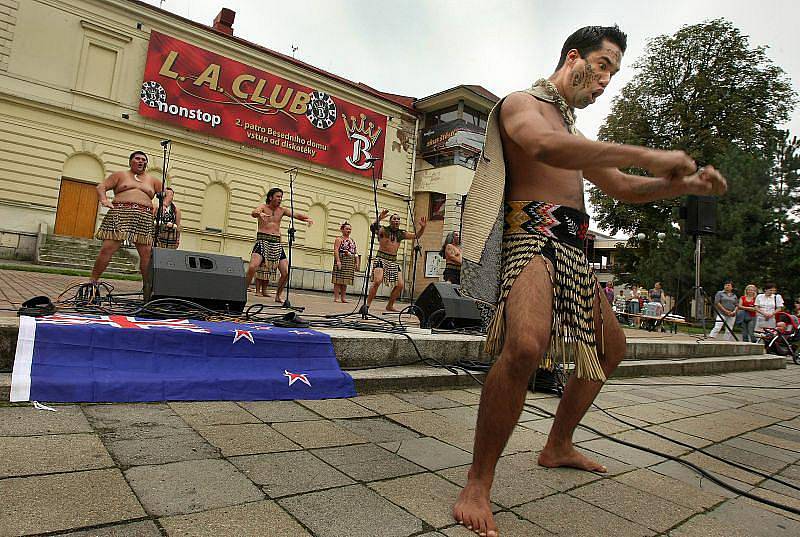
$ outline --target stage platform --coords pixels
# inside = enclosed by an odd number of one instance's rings
[[[382,333],[350,329],[314,328],[330,335],[340,367],[352,374],[358,394],[386,391],[476,385],[475,380],[465,373],[420,363],[420,358],[446,365],[452,365],[462,361],[489,362],[490,358],[483,351],[483,336],[423,331],[412,315],[403,315],[403,324],[412,328],[406,334]],[[616,372],[616,377],[675,375],[702,375],[786,368],[786,358],[763,354],[763,345],[709,340],[703,341],[685,334],[670,334],[625,328],[628,339],[626,358]],[[55,298],[66,288],[85,279],[61,275],[2,270],[0,274],[6,308],[15,308],[24,300],[38,294],[45,294]],[[7,400],[18,332],[19,322],[13,311],[3,311],[0,317],[0,400]],[[351,297],[349,304],[333,303],[332,294],[292,290],[290,297],[293,306],[306,308],[299,315],[318,320],[326,315],[351,313],[357,307],[357,297]],[[377,317],[397,324],[398,314],[383,314],[386,302],[377,298],[369,312]],[[111,281],[118,293],[131,293],[140,290],[141,283],[133,281]],[[276,305],[272,298],[258,297],[249,292],[248,304]],[[366,322],[372,326],[389,326],[384,321],[371,319]],[[270,309],[269,313],[277,315],[290,311],[283,309]],[[347,320],[362,322],[360,315],[353,315]],[[398,309],[409,304],[398,302]],[[478,379],[484,374],[476,373]]]
[[[490,358],[483,353],[483,338],[478,336],[444,333],[423,334],[415,332],[404,335],[336,329],[322,331],[330,335],[339,365],[352,376],[359,394],[401,390],[476,385],[475,380],[464,372],[438,367],[432,367],[419,362],[421,356],[432,364],[434,359],[441,364],[452,365],[464,360],[487,362]],[[703,375],[786,368],[786,358],[764,354],[762,345],[711,341],[698,341],[685,337],[628,330],[629,335],[627,356],[614,377],[674,375]],[[0,400],[8,400],[10,377],[16,346],[19,324],[17,318],[0,318]],[[477,378],[482,378],[484,374],[476,373]],[[413,346],[419,348],[419,356]]]

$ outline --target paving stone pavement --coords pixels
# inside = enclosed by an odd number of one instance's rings
[[[424,392],[402,392],[323,401],[55,405],[56,413],[19,405],[0,405],[0,536],[48,534],[89,537],[174,536],[466,537],[473,534],[453,523],[449,510],[464,480],[471,456],[479,388]],[[800,535],[800,515],[748,499],[709,481],[674,460],[628,447],[583,430],[576,435],[577,448],[608,466],[608,475],[539,467],[535,461],[552,421],[545,412],[528,407],[498,465],[492,505],[503,536],[660,536],[667,537]],[[699,464],[740,489],[800,511],[800,366],[785,370],[696,377],[611,380],[597,404],[583,420],[606,434]],[[557,406],[557,398],[531,393],[526,402],[551,411]],[[636,429],[632,425],[680,440],[683,447]],[[767,480],[747,468],[778,476],[784,483]],[[744,465],[736,469],[711,455]],[[702,384],[731,384],[745,387],[698,386]]]

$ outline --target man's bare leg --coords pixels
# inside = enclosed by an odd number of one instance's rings
[[[258,268],[264,260],[264,259],[260,254],[253,252],[251,256],[251,260],[248,266],[246,277],[246,288],[249,288],[253,281],[254,276]]]
[[[122,243],[121,241],[115,241],[107,239],[103,241],[103,242],[100,252],[99,252],[92,270],[91,279],[93,282],[97,282],[107,267],[113,255],[120,247]]]
[[[546,444],[539,456],[538,463],[543,466],[550,467],[566,466],[590,471],[607,472],[607,468],[577,451],[572,444],[572,437],[575,429],[602,388],[603,383],[579,379],[573,375],[568,383],[558,407],[554,421]],[[604,350],[605,354],[600,354],[600,362],[607,378],[611,375],[624,356],[626,345],[625,336],[607,300],[596,292],[594,311],[595,327],[599,351]],[[602,311],[601,319],[598,304]]]
[[[399,297],[404,287],[403,282],[401,277],[397,283],[392,290],[386,307],[386,311],[394,312],[399,311],[394,306],[395,302]]]
[[[468,474],[468,480],[453,508],[453,517],[464,526],[483,536],[496,537],[497,529],[491,512],[490,494],[496,464],[519,418],[525,399],[529,379],[537,367],[549,344],[552,318],[552,286],[545,259],[537,256],[529,263],[516,280],[506,302],[505,311],[506,333],[504,346],[501,355],[488,374],[482,391],[476,429],[472,464]]]
[[[144,244],[139,244],[135,244],[135,245],[140,258],[140,272],[142,275],[143,281],[146,281],[149,277],[149,269],[150,261],[152,253],[152,245]]]
[[[370,307],[377,293],[379,287],[383,281],[383,277],[384,273],[382,268],[376,268],[373,270],[373,274],[372,283],[369,292],[367,300],[367,307]]]
[[[277,285],[275,297],[275,302],[279,303],[283,303],[283,298],[281,296],[286,285],[288,277],[288,260],[284,259],[280,259],[278,266],[278,270],[280,275]]]

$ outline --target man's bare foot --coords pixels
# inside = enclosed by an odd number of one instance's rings
[[[601,464],[591,459],[579,452],[572,446],[568,449],[561,451],[546,446],[539,455],[538,460],[538,465],[550,468],[563,467],[569,467],[587,471],[603,473],[607,472],[607,468]]]
[[[398,312],[401,310],[398,310],[392,306],[387,306],[385,310],[385,311],[390,312]]]
[[[350,302],[344,299],[343,300],[342,298],[341,303],[348,303]]]
[[[278,303],[282,303],[285,301],[282,298],[277,295],[275,297],[275,302]]]
[[[491,509],[489,498],[489,488],[475,480],[469,480],[461,492],[452,510],[452,515],[454,519],[468,529],[483,537],[497,537],[498,533]]]

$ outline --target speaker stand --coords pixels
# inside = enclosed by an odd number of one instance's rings
[[[654,331],[659,325],[663,326],[664,321],[675,311],[678,310],[680,305],[693,297],[695,300],[695,320],[700,319],[703,331],[703,339],[707,338],[705,308],[710,305],[711,309],[714,313],[713,317],[715,322],[719,319],[723,326],[722,330],[728,330],[735,341],[739,341],[732,328],[728,327],[723,316],[717,309],[704,289],[700,284],[700,271],[702,239],[702,235],[695,235],[695,251],[694,255],[695,267],[695,285],[689,290],[659,319],[654,322]]]

